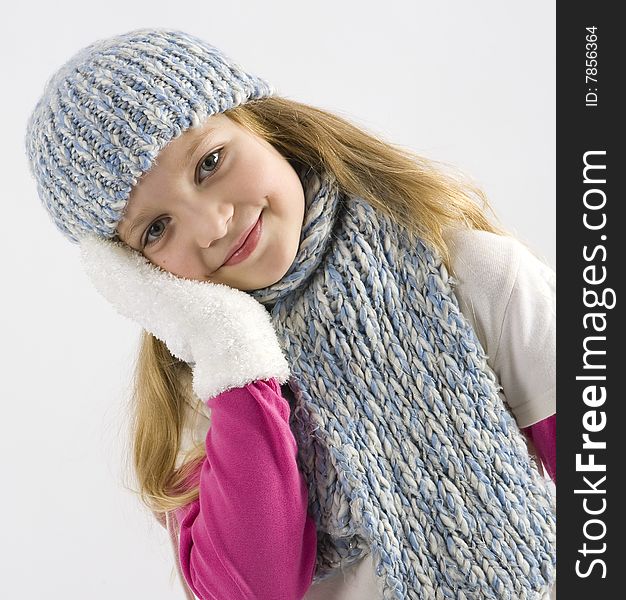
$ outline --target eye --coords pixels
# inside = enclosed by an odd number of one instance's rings
[[[142,247],[150,246],[158,241],[163,235],[166,227],[163,223],[169,222],[169,218],[166,217],[155,220],[146,230],[144,237],[142,241]],[[155,236],[154,240],[150,236]]]
[[[213,173],[217,171],[222,161],[222,149],[221,148],[211,152],[203,157],[200,161],[198,165],[197,172],[197,180],[200,182],[207,178],[205,177],[201,177],[201,173],[204,169],[209,172],[209,176]]]

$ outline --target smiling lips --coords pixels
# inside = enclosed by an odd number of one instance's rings
[[[262,215],[260,215],[256,222],[248,232],[244,234],[245,236],[243,242],[230,256],[223,264],[223,266],[232,266],[241,262],[253,253],[257,245],[262,233]]]

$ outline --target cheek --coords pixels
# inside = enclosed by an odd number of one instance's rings
[[[237,190],[238,197],[246,197],[263,196],[270,192],[280,181],[280,177],[275,164],[271,161],[261,160],[250,157],[238,162],[237,166],[228,182],[229,188],[232,192],[233,181]]]
[[[189,259],[180,253],[165,252],[154,262],[161,268],[179,277],[190,278],[195,278],[197,275],[196,270]]]

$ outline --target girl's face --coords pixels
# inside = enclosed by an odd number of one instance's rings
[[[280,280],[294,261],[299,245],[304,212],[304,192],[299,177],[291,165],[272,145],[222,114],[210,116],[200,129],[186,131],[161,151],[153,168],[144,175],[132,190],[125,215],[119,223],[117,230],[121,240],[140,252],[154,264],[178,276],[190,279],[220,283],[245,291],[264,288]],[[243,260],[237,261],[243,255],[237,255],[224,264],[252,228],[244,249],[252,250]]]

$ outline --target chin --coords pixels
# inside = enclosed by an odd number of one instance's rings
[[[243,291],[251,291],[266,288],[280,281],[288,271],[292,263],[291,262],[284,266],[277,266],[275,263],[270,270],[265,269],[255,277],[247,277],[241,286],[237,285],[238,288]]]
[[[266,288],[280,281],[287,271],[285,270],[283,273],[275,276],[268,276],[262,277],[254,281],[248,281],[245,285],[241,286],[236,286],[243,291],[251,291]]]

